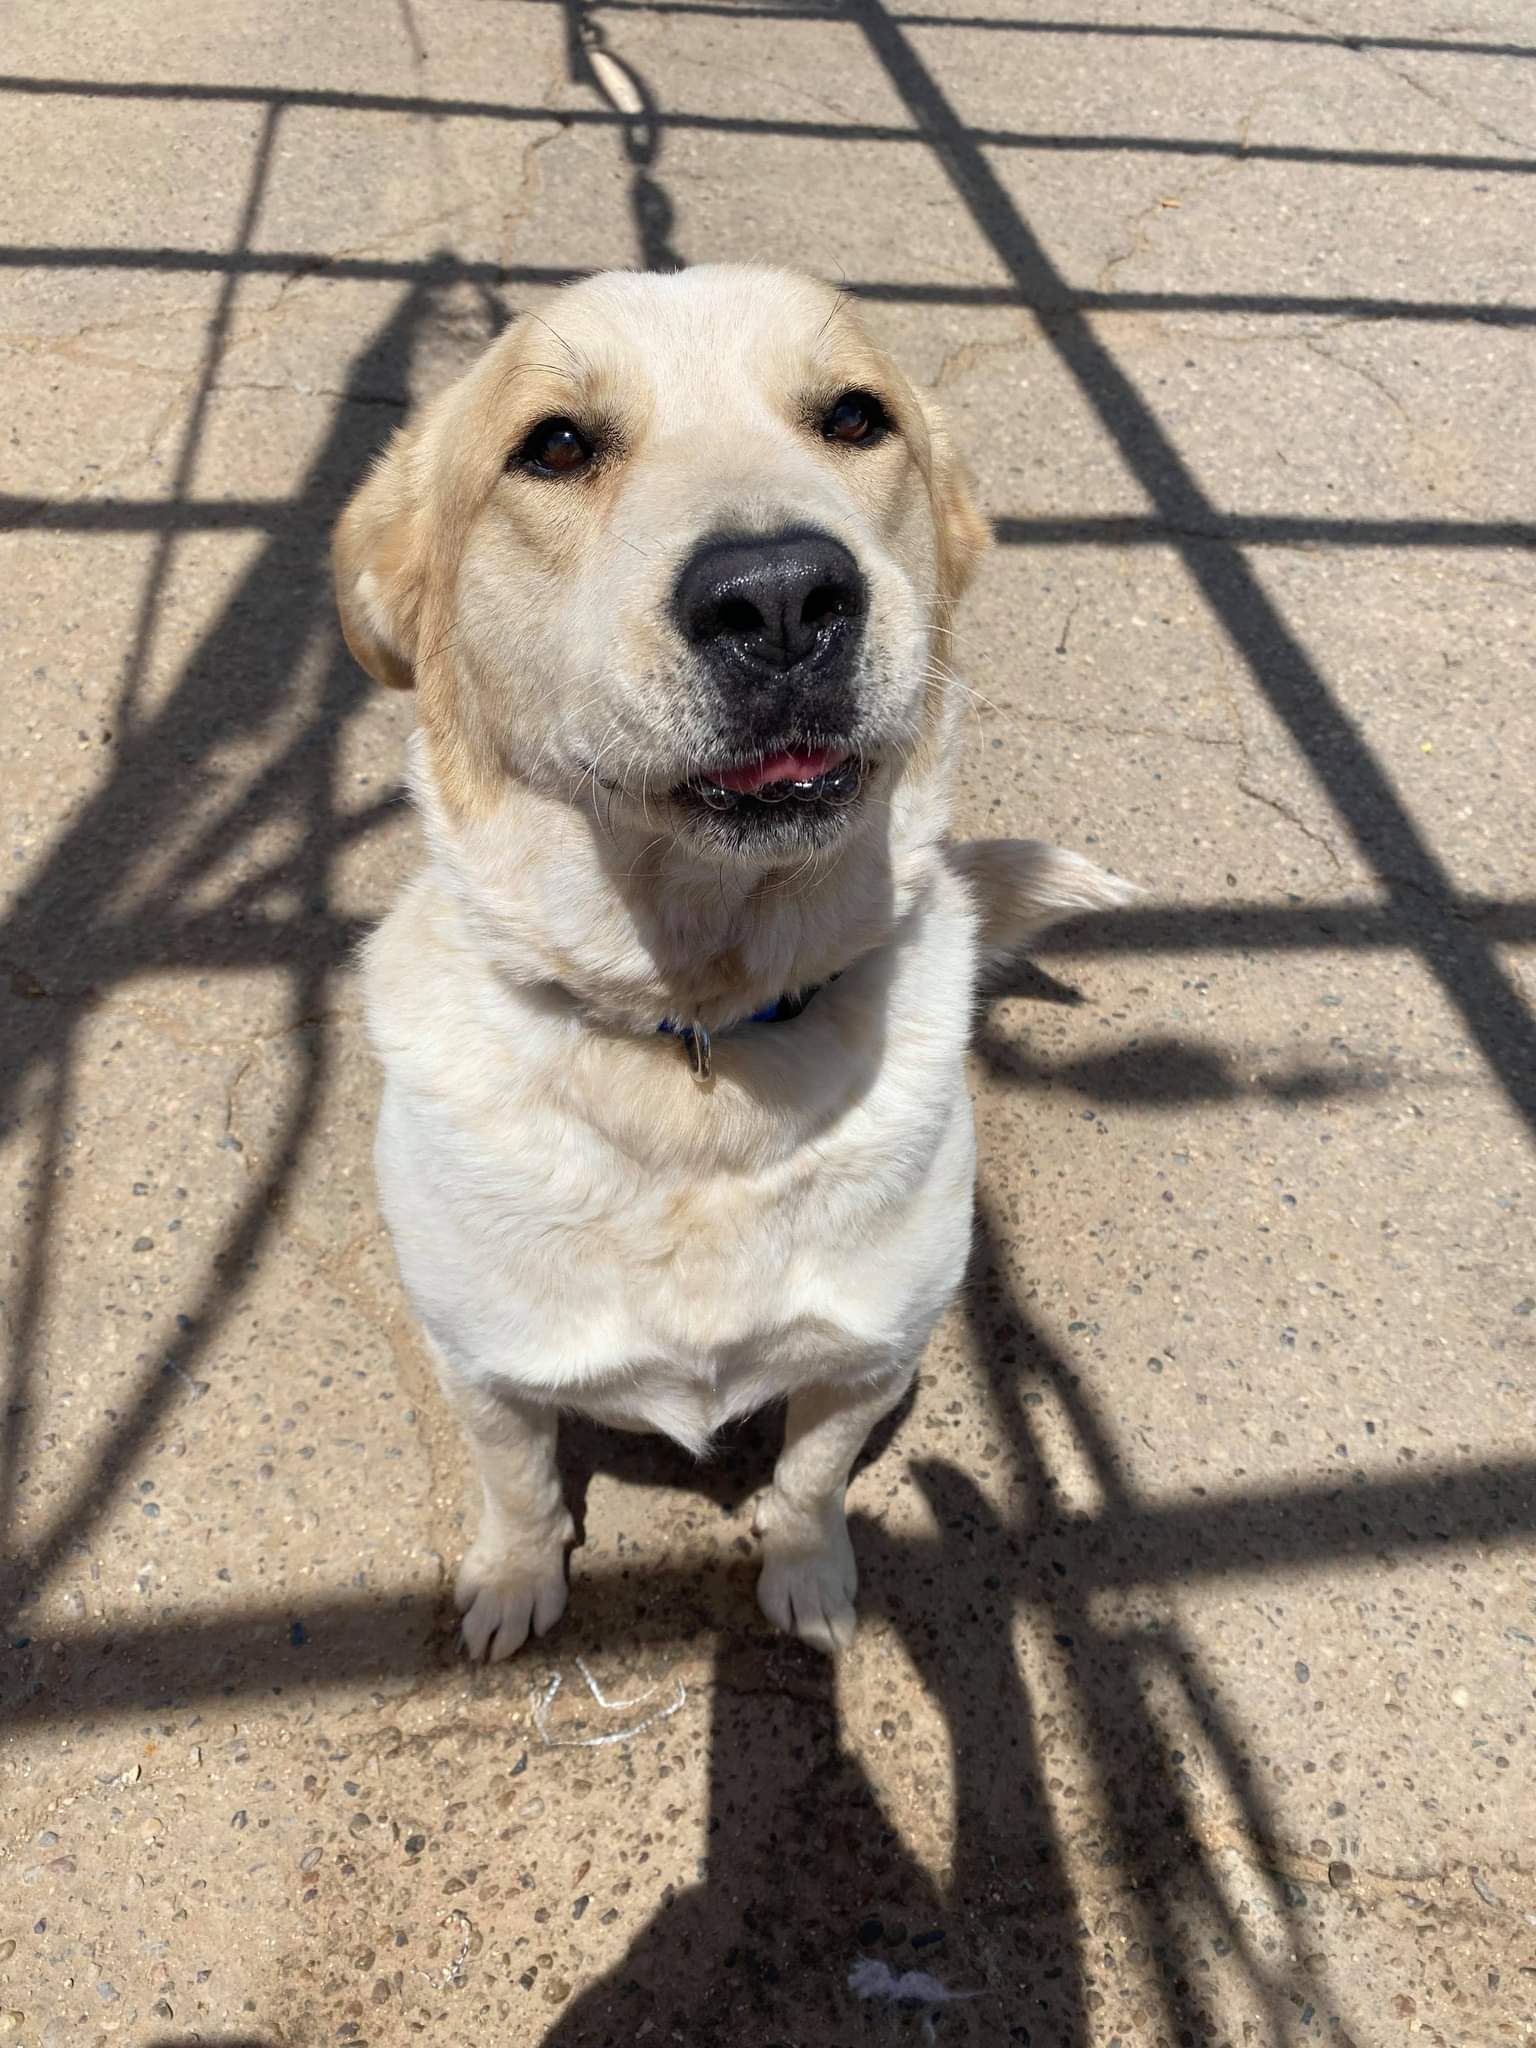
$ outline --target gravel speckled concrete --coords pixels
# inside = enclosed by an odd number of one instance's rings
[[[1515,0],[1448,22],[1420,0],[1271,5],[782,5],[766,0],[160,9],[18,0],[7,15],[3,762],[7,1418],[0,1481],[6,1563],[0,2037],[26,2048],[454,2044],[835,2048],[860,2039],[1073,2048],[1536,2040],[1536,1507],[1529,762],[1536,740],[1531,221],[1536,33]],[[324,563],[330,521],[393,423],[551,281],[595,266],[720,257],[783,261],[847,279],[892,347],[942,392],[1002,538],[966,617],[965,830],[1037,833],[1084,848],[1147,885],[1141,905],[1058,935],[981,1022],[981,1219],[974,1279],[854,1488],[865,1625],[836,1669],[765,1633],[754,1606],[750,1508],[772,1433],[748,1427],[702,1469],[663,1446],[573,1429],[568,1460],[585,1527],[567,1621],[529,1656],[487,1674],[455,1659],[447,1587],[471,1508],[466,1467],[400,1300],[368,1179],[373,1082],[349,960],[414,858],[397,780],[411,706],[372,689],[338,644]]]

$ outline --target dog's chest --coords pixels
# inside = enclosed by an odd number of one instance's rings
[[[546,1300],[541,1314],[547,1338],[540,1365],[560,1376],[562,1402],[616,1426],[658,1431],[698,1451],[727,1422],[818,1380],[882,1365],[925,1328],[963,1258],[969,1211],[963,1192],[935,1216],[921,1193],[880,1214],[867,1186],[841,1186],[831,1202],[824,1186],[791,1189],[714,1186],[635,1205],[619,1226],[573,1233],[566,1252],[573,1283],[558,1305]]]
[[[968,1103],[957,1077],[951,1098],[909,1114],[899,1146],[873,1126],[859,1143],[845,1133],[769,1170],[666,1177],[647,1170],[579,1131],[532,1133],[514,1148],[454,1121],[453,1129],[387,1090],[379,1156],[381,1191],[412,1302],[455,1369],[477,1379],[514,1383],[617,1425],[655,1429],[698,1448],[727,1420],[835,1371],[858,1371],[902,1348],[929,1320],[963,1260],[969,1221],[971,1145]]]
[[[880,1290],[870,1255],[877,1216],[909,1192],[896,1173],[857,1172],[834,1166],[749,1176],[722,1174],[672,1186],[610,1166],[605,1174],[590,1159],[581,1177],[580,1199],[544,1209],[535,1243],[527,1236],[522,1190],[509,1188],[506,1210],[494,1199],[476,1199],[479,1226],[503,1251],[496,1280],[525,1304],[536,1296],[540,1321],[562,1351],[578,1359],[643,1356],[673,1361],[691,1383],[716,1384],[740,1368],[741,1354],[792,1353],[803,1325],[816,1325],[824,1345],[828,1326],[862,1327],[878,1309]]]

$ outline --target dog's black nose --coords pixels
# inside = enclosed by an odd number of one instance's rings
[[[779,681],[795,675],[829,680],[846,672],[861,637],[867,601],[864,579],[851,552],[831,535],[810,530],[768,537],[718,539],[705,542],[683,566],[675,590],[676,615],[683,636],[717,667],[725,667],[743,681]]]

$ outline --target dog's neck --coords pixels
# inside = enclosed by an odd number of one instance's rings
[[[533,990],[561,989],[597,1023],[627,1032],[653,1032],[664,1018],[724,1030],[779,998],[817,986],[885,942],[931,874],[948,822],[938,789],[901,785],[825,856],[754,867],[710,861],[660,826],[609,821],[522,785],[511,785],[494,814],[471,822],[451,821],[437,801],[428,776],[419,776],[417,794],[439,883],[451,892],[499,971],[510,983]]]

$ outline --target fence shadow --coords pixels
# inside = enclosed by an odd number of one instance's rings
[[[152,1364],[98,1443],[88,1470],[20,1555],[9,1541],[2,1603],[12,1613],[87,1530],[153,1429],[216,1349],[245,1273],[267,1242],[274,1210],[302,1152],[327,1073],[326,1035],[301,1029],[324,1014],[329,986],[360,933],[332,904],[330,885],[339,856],[396,814],[397,791],[357,809],[342,806],[340,756],[345,728],[372,686],[352,662],[336,629],[328,568],[329,529],[392,423],[380,390],[405,395],[412,353],[437,311],[437,288],[429,271],[355,358],[327,436],[290,508],[162,699],[119,734],[109,775],[59,834],[0,930],[0,957],[10,968],[7,1066],[0,1080],[0,1128],[17,1128],[23,1107],[42,1103],[20,1282],[9,1321],[11,1422],[0,1455],[0,1532],[8,1536],[18,1474],[28,1450],[64,1132],[86,1086],[78,1068],[81,1030],[95,1008],[144,971],[174,967],[199,975],[264,965],[287,980],[286,1016],[305,1057],[265,1174],[210,1256],[202,1295],[191,1312],[145,1333]],[[239,743],[260,743],[273,734],[254,777],[221,779],[220,756]],[[197,799],[226,786],[233,791],[188,830]],[[177,506],[167,505],[167,532],[177,532]],[[264,855],[275,839],[293,850]]]
[[[1365,1488],[1346,1502],[1271,1495],[1202,1511],[1157,1511],[1135,1495],[1085,1390],[1020,1308],[995,1224],[984,1214],[968,1299],[973,1352],[1017,1481],[1006,1512],[976,1477],[940,1460],[914,1468],[938,1536],[915,1546],[866,1523],[857,1533],[868,1609],[891,1626],[947,1732],[955,1843],[942,1877],[911,1852],[902,1819],[845,1739],[837,1670],[788,1643],[767,1651],[744,1617],[744,1569],[722,1575],[723,1632],[710,1696],[708,1853],[696,1882],[662,1904],[615,1970],[574,1999],[545,2039],[554,2048],[679,2037],[692,2043],[829,2042],[932,2026],[948,2041],[1087,2048],[1116,1989],[1108,1950],[1140,1947],[1157,2006],[1131,2038],[1193,2042],[1219,2030],[1195,1951],[1216,1942],[1276,2048],[1316,2022],[1342,2045],[1348,2028],[1312,1965],[1268,1962],[1235,1910],[1146,1682],[1156,1671],[1200,1732],[1286,1951],[1301,1932],[1295,1891],[1274,1877],[1274,1824],[1235,1728],[1175,1616],[1126,1630],[1104,1624],[1091,1596],[1132,1578],[1171,1587],[1206,1558],[1247,1557],[1257,1571],[1377,1549],[1384,1517],[1398,1541],[1432,1546],[1480,1531],[1536,1528],[1536,1479],[1527,1465],[1434,1487]],[[374,263],[350,274],[406,276],[402,302],[353,362],[330,432],[299,492],[173,687],[121,737],[109,777],[64,829],[0,934],[15,1012],[0,1114],[36,1113],[42,1137],[12,1333],[11,1423],[0,1458],[0,1533],[8,1529],[28,1439],[63,1136],[82,1092],[80,1029],[94,1007],[146,967],[280,971],[294,1029],[319,1016],[358,930],[329,901],[337,859],[390,818],[391,800],[350,811],[339,802],[340,738],[369,688],[337,638],[325,561],[331,523],[380,440],[445,282],[465,269]],[[1381,877],[1385,902],[1332,915],[1241,905],[1198,930],[1176,912],[1136,912],[1147,949],[1168,951],[1214,930],[1225,945],[1411,945],[1439,978],[1516,1108],[1536,1121],[1530,1021],[1492,949],[1511,926],[1529,936],[1529,904],[1469,921],[1437,859],[1241,553],[1242,530],[1219,522],[1154,415],[1069,293],[987,159],[988,138],[959,119],[906,31],[919,18],[857,0],[829,14],[857,26],[911,122],[885,136],[931,147],[1008,274],[1003,299],[1041,310],[1047,338],[1144,486],[1157,517],[1102,539],[1180,545],[1194,580]],[[45,1673],[25,1665],[15,1725],[194,1693],[256,1691],[289,1674],[345,1685],[380,1667],[429,1669],[451,1653],[439,1603],[408,1595],[319,1615],[301,1642],[275,1614],[68,1644]],[[188,1328],[150,1333],[151,1365],[41,1533],[8,1559],[4,1605],[16,1611],[89,1530],[188,1378],[211,1361],[303,1148],[329,1071],[324,1034],[310,1035],[268,1170],[224,1233]],[[563,0],[571,80],[620,97],[603,116],[624,149],[637,248],[656,265],[678,262],[675,204],[658,177],[668,118],[653,88],[604,45],[586,6]],[[1231,1099],[1241,1086],[1223,1050],[1169,1039],[1051,1070],[988,1029],[980,1049],[998,1074],[1028,1087],[1062,1082],[1105,1102],[1186,1106]],[[645,1445],[573,1433],[576,1464],[684,1486],[733,1505],[767,1465],[767,1438],[749,1431],[716,1466],[690,1476]],[[1104,1502],[1088,1519],[1059,1512],[1051,1462],[1023,1396],[1029,1382],[1049,1387]],[[1090,1816],[1067,1827],[1051,1784],[1035,1645],[1045,1652],[1091,1783]],[[226,746],[277,731],[304,691],[299,716],[250,783],[188,833],[187,800]],[[850,1975],[927,1971],[962,1998],[928,2011],[857,2001]],[[1274,1094],[1327,1094],[1354,1083],[1310,1070],[1277,1079]],[[609,1585],[597,1603],[617,1629],[633,1626],[632,1587]],[[674,127],[773,134],[775,123],[689,117]],[[219,262],[232,279],[284,259],[243,248]],[[1038,968],[1018,985],[1047,1000],[1071,1001],[1073,992]],[[168,503],[163,534],[197,530],[197,507]],[[1138,943],[1133,920],[1094,927],[1105,948]],[[546,111],[472,104],[463,117],[543,119]],[[1036,522],[1003,522],[1004,540],[1061,539]],[[229,865],[238,875],[198,911],[182,907]],[[297,850],[270,860],[254,851],[277,825]],[[1371,544],[1415,544],[1414,531],[1382,522]]]

